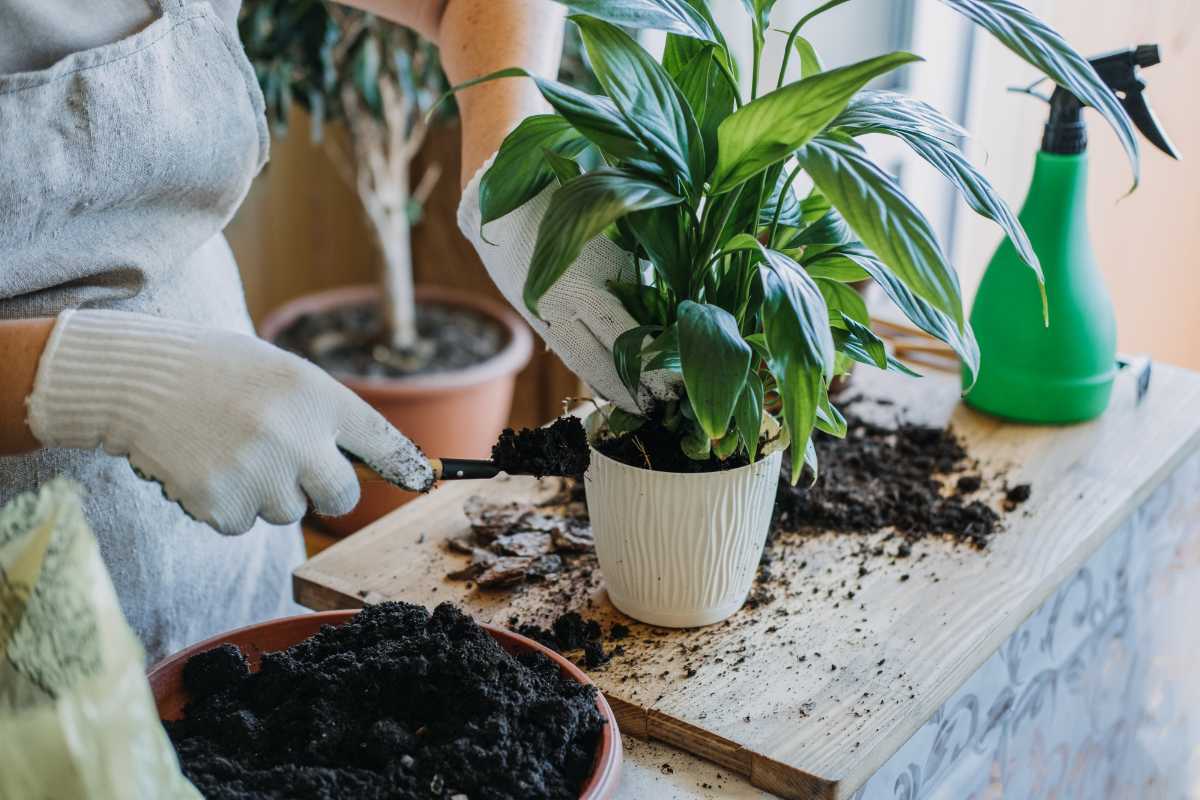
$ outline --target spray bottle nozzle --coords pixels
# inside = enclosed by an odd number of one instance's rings
[[[1113,91],[1136,126],[1149,141],[1172,158],[1179,159],[1179,154],[1165,133],[1143,95],[1146,85],[1139,73],[1139,68],[1151,67],[1161,62],[1159,47],[1153,43],[1100,55],[1089,60],[1099,76]],[[1047,101],[1051,107],[1050,118],[1046,126],[1042,144],[1043,151],[1060,154],[1075,154],[1085,152],[1087,145],[1087,132],[1082,117],[1083,102],[1063,86],[1056,86],[1053,94],[1048,97],[1034,91],[1040,81],[1031,86],[1015,89]]]

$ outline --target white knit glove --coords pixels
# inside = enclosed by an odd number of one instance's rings
[[[271,524],[296,522],[307,510],[306,494],[319,514],[340,515],[352,509],[359,500],[359,485],[352,466],[339,448],[354,454],[382,475],[414,491],[428,490],[434,480],[431,468],[419,449],[355,394],[313,364],[254,337],[146,315],[112,311],[65,311],[60,315],[43,352],[28,407],[30,431],[45,447],[103,448],[110,454],[127,456],[135,471],[162,484],[167,497],[178,502],[189,515],[229,535],[249,531],[258,515]]]
[[[523,302],[523,290],[540,224],[555,188],[549,188],[520,208],[487,226],[485,242],[480,232],[479,182],[494,160],[494,156],[480,168],[465,189],[457,212],[460,229],[475,247],[495,285],[572,372],[584,380],[594,392],[631,412],[648,409],[654,399],[675,399],[679,393],[679,375],[663,369],[642,374],[639,396],[633,399],[616,372],[611,348],[619,335],[639,325],[606,286],[606,281],[618,279],[624,269],[628,281],[632,258],[607,237],[598,236],[585,245],[578,259],[542,298],[538,305],[542,321],[530,313]]]

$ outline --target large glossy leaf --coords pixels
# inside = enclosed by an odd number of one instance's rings
[[[911,291],[951,318],[960,329],[965,326],[958,278],[944,256],[929,222],[902,191],[894,179],[869,160],[863,151],[852,143],[829,137],[820,137],[804,147],[797,156],[822,193],[833,203],[862,242],[906,284]]]
[[[602,20],[577,16],[571,18],[578,26],[596,78],[644,146],[666,169],[674,171],[690,184],[694,173],[704,173],[702,143],[693,139],[699,136],[697,125],[679,90],[666,72],[641,46],[622,30]]]
[[[751,359],[751,347],[743,341],[736,318],[720,307],[685,300],[679,305],[677,327],[683,376],[689,399],[697,421],[713,440],[726,434],[735,406],[743,388]]]
[[[832,341],[823,300],[814,285],[809,293],[797,291],[797,281],[788,268],[775,264],[768,258],[760,268],[764,294],[762,316],[769,367],[777,382],[776,391],[780,397],[785,425],[790,436],[793,450],[791,479],[794,484],[801,473],[802,461],[794,455],[806,446],[814,427],[820,394],[825,382],[823,356],[818,352],[824,347],[813,339],[819,328],[828,340],[829,369],[832,373]]]
[[[479,189],[480,197],[481,225],[498,219],[525,204],[553,182],[554,170],[541,155],[544,149],[570,157],[577,154],[587,146],[587,141],[562,116],[547,114],[527,117],[504,140],[491,167],[482,176]]]
[[[634,213],[625,218],[637,240],[645,250],[658,274],[679,297],[687,296],[691,278],[688,245],[685,235],[685,218],[677,207],[660,207]]]
[[[743,106],[724,120],[718,130],[718,161],[711,180],[713,194],[725,192],[788,157],[792,151],[808,142],[828,125],[845,106],[849,99],[871,79],[920,58],[909,53],[897,52],[815,75],[775,90]]]
[[[997,223],[1011,240],[1019,255],[1034,272],[1040,284],[1044,284],[1040,262],[1014,211],[997,193],[986,177],[976,170],[959,148],[955,137],[958,127],[927,104],[890,92],[878,92],[871,95],[880,101],[877,106],[858,98],[831,125],[851,134],[877,133],[894,136],[905,142],[913,151],[947,178],[956,188],[970,207],[979,214]]]
[[[977,342],[969,325],[960,327],[946,315],[912,292],[906,284],[872,253],[860,247],[847,247],[822,258],[841,257],[858,265],[874,279],[902,313],[920,329],[949,345],[961,359],[968,372],[968,383],[972,385],[979,369],[980,356]]]
[[[499,79],[525,77],[532,79],[547,102],[581,134],[613,158],[626,161],[650,172],[657,170],[650,154],[610,99],[602,95],[591,95],[564,84],[539,77],[521,68],[514,67],[503,69],[459,84],[447,91],[447,96],[479,84]]]
[[[627,28],[660,30],[708,41],[717,41],[716,34],[705,14],[686,0],[559,0],[571,10]]]
[[[748,372],[746,381],[734,411],[735,425],[744,444],[751,462],[755,460],[764,411],[764,389],[762,381],[753,369]]]
[[[606,286],[621,302],[623,306],[638,323],[643,325],[664,324],[668,321],[666,303],[656,287],[621,281],[607,281]]]
[[[674,78],[695,117],[702,139],[706,165],[710,169],[716,163],[717,149],[717,133],[720,123],[732,112],[734,105],[734,93],[728,82],[723,77],[711,45],[704,44],[688,63],[682,66]]]
[[[877,132],[893,134],[899,130],[933,137],[955,145],[970,134],[929,104],[902,93],[888,90],[877,90],[865,89],[856,94],[832,123],[831,127],[841,128],[853,134]]]
[[[1115,94],[1102,80],[1088,61],[1078,53],[1055,31],[1024,7],[1010,0],[941,0],[989,32],[1006,47],[1087,104],[1097,109],[1114,129],[1130,160],[1136,188],[1140,173],[1139,145],[1133,124]]]
[[[679,203],[681,199],[657,183],[642,176],[619,168],[601,168],[585,174],[556,190],[541,222],[524,289],[524,301],[532,313],[537,314],[537,303],[577,258],[585,243],[599,234],[618,219],[636,211]]]
[[[822,278],[813,278],[820,291],[828,309],[830,326],[846,328],[846,324],[843,318],[848,317],[864,325],[868,325],[870,317],[863,296],[854,288],[844,283]]]
[[[759,223],[763,225],[770,224],[775,217],[777,206],[779,211],[779,221],[780,225],[797,226],[801,223],[801,207],[792,187],[788,182],[789,170],[781,170],[774,187],[762,208],[760,214]]]

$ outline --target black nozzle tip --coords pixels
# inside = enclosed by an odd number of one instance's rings
[[[1161,62],[1159,46],[1155,44],[1137,45],[1134,57],[1136,65],[1144,68],[1153,66]]]

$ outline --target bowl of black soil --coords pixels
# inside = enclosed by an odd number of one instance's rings
[[[189,647],[154,666],[148,676],[159,711],[185,774],[207,798],[386,798],[398,800],[527,800],[531,798],[601,800],[616,790],[621,758],[620,736],[611,709],[591,681],[573,664],[547,648],[510,631],[479,624],[448,603],[432,610],[404,603],[383,603],[358,611],[335,611],[285,618],[236,630]]]

